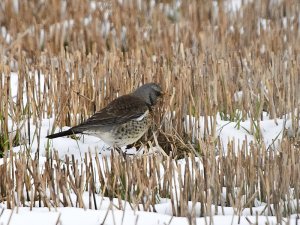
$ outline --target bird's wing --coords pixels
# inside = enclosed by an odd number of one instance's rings
[[[81,124],[72,128],[75,130],[79,130],[83,131],[93,127],[105,126],[123,124],[129,120],[136,119],[140,119],[144,114],[148,112],[149,108],[146,103],[139,98],[131,95],[124,95],[114,100],[104,108],[98,112]]]

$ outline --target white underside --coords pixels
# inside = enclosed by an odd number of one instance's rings
[[[91,135],[99,138],[108,145],[114,147],[121,147],[132,144],[136,142],[142,137],[144,133],[143,133],[138,136],[130,138],[116,139],[108,132],[104,132],[100,134],[101,133],[91,132],[85,132],[85,134]]]
[[[101,132],[89,131],[83,132],[86,134],[98,137],[99,138],[108,145],[114,147],[121,147],[132,144],[138,141],[148,129],[148,126],[141,134],[134,137],[129,138],[115,139],[115,137],[109,132]],[[134,120],[136,121],[140,121],[144,119],[149,114],[149,110],[147,110],[144,114],[139,117]]]

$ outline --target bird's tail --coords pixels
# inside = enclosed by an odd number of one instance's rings
[[[80,131],[75,131],[72,129],[68,129],[70,130],[60,132],[58,133],[53,134],[46,136],[46,138],[53,139],[58,137],[62,137],[64,136],[76,134],[81,133]]]

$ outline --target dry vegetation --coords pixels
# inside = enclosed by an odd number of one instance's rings
[[[103,201],[102,197],[117,198],[118,202],[113,204],[119,209],[129,207],[134,210],[156,211],[156,206],[162,198],[170,198],[172,205],[172,215],[177,216],[188,216],[192,218],[196,216],[209,216],[215,213],[223,214],[227,212],[230,205],[234,208],[236,215],[242,215],[245,208],[249,208],[251,214],[256,215],[254,199],[267,203],[264,209],[260,214],[276,216],[279,220],[293,213],[299,213],[299,173],[300,169],[299,162],[300,158],[299,149],[292,147],[287,141],[283,141],[281,146],[282,150],[279,155],[272,151],[268,151],[264,148],[258,148],[251,144],[251,152],[241,149],[240,154],[234,155],[234,149],[230,150],[226,156],[216,157],[214,153],[214,146],[210,145],[203,146],[203,166],[191,153],[184,158],[184,162],[179,163],[171,158],[157,155],[124,158],[120,157],[103,158],[99,159],[97,155],[94,162],[90,154],[85,154],[83,165],[72,157],[66,156],[64,160],[60,160],[56,152],[44,162],[43,168],[39,168],[38,160],[28,157],[24,154],[19,154],[11,160],[6,158],[0,170],[1,175],[0,184],[0,202],[6,202],[8,209],[20,206],[35,207],[78,207],[94,209],[100,209]],[[88,192],[88,202],[83,200],[83,193]],[[130,205],[124,206],[123,200],[129,201]]]
[[[107,168],[101,173],[98,160],[95,166],[90,164],[86,155],[85,172],[77,170],[77,161],[66,159],[63,164],[51,154],[42,171],[38,170],[37,163],[24,154],[5,161],[0,173],[0,202],[6,201],[9,208],[27,202],[34,207],[36,199],[47,207],[63,205],[95,208],[93,197],[96,193],[130,201],[135,209],[140,202],[145,210],[155,210],[156,196],[167,197],[173,201],[173,215],[187,215],[187,201],[200,202],[202,208],[198,215],[210,215],[210,205],[234,206],[238,214],[246,207],[253,207],[254,197],[267,202],[266,213],[276,215],[280,218],[299,211],[299,204],[291,206],[290,197],[299,201],[300,151],[291,139],[282,140],[279,154],[265,149],[263,143],[253,143],[248,151],[245,144],[237,155],[233,148],[227,156],[215,157],[215,145],[219,144],[216,135],[216,115],[219,111],[223,118],[233,121],[250,117],[253,124],[251,131],[259,138],[258,126],[264,110],[275,120],[291,112],[292,120],[298,125],[300,54],[299,2],[291,0],[275,1],[261,0],[245,4],[238,13],[227,13],[225,4],[218,0],[219,8],[215,9],[213,2],[198,0],[183,1],[178,9],[173,1],[164,1],[153,6],[147,1],[142,1],[140,6],[134,1],[125,0],[122,5],[116,1],[100,1],[92,11],[90,1],[68,1],[64,7],[60,1],[19,1],[18,11],[10,0],[0,3],[0,25],[2,29],[0,36],[0,154],[8,153],[12,146],[25,142],[18,135],[18,128],[13,136],[8,131],[9,119],[20,129],[31,118],[39,128],[42,118],[56,117],[55,126],[74,125],[88,117],[119,95],[129,92],[141,83],[153,81],[160,83],[168,93],[158,111],[156,120],[159,130],[158,140],[171,158],[155,156],[122,160],[118,158],[111,158],[112,170]],[[184,157],[193,168],[180,175],[185,178],[184,183],[178,182],[183,191],[174,196],[172,190],[172,174],[181,168],[172,158]],[[186,115],[205,116],[204,139],[192,132],[195,125],[191,122],[186,126]],[[91,194],[90,206],[84,206],[80,196],[85,189]],[[12,72],[18,72],[18,87],[9,87]],[[195,161],[195,155],[200,154],[204,167],[203,173]],[[234,94],[239,91],[244,92],[241,101],[235,101]],[[221,197],[222,187],[226,187],[226,199],[222,204]],[[70,191],[77,195],[76,203],[69,199]],[[158,171],[161,163],[167,173],[163,176]],[[19,94],[13,99],[11,92],[17,88]],[[151,167],[151,175],[141,169]],[[287,18],[287,28],[284,28],[283,18]],[[36,85],[36,78],[40,84],[44,79],[44,86]],[[105,174],[108,180],[104,180],[100,174]],[[39,129],[32,135],[39,136]],[[95,182],[101,186],[97,191]],[[7,43],[8,33],[11,39]],[[176,112],[169,116],[170,111]]]

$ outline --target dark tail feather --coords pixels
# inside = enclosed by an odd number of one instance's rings
[[[58,133],[53,134],[46,136],[46,138],[53,139],[58,137],[62,137],[64,136],[76,134],[80,133],[82,132],[71,130],[73,129],[68,129],[70,130],[60,132]]]

